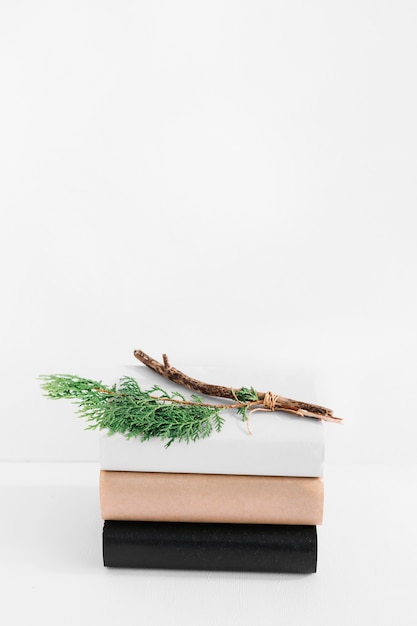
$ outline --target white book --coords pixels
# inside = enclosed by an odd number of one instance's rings
[[[213,431],[208,438],[188,443],[175,441],[166,449],[166,441],[157,438],[142,443],[139,438],[127,439],[124,435],[116,434],[109,436],[105,430],[100,439],[100,461],[101,469],[119,471],[218,474],[319,477],[323,476],[324,447],[323,426],[321,420],[298,416],[282,412],[257,411],[250,416],[250,427],[252,434],[248,433],[247,425],[234,410],[223,411],[225,422],[220,433]],[[140,366],[136,377],[143,388],[149,388],[156,383],[169,391],[179,390],[186,396],[191,392],[168,381]],[[216,381],[212,375],[206,382]],[[224,378],[229,385],[230,376]]]

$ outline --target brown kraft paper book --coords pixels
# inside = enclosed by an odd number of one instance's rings
[[[100,493],[101,515],[104,520],[188,522],[267,524],[304,525],[318,525],[322,523],[323,509],[323,480],[319,478],[199,474],[190,474],[110,471],[100,470]]]

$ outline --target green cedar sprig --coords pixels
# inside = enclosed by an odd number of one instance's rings
[[[253,387],[248,388],[243,387],[235,393],[236,399],[243,403],[248,403],[258,401],[258,395],[256,391]],[[247,412],[248,408],[248,404],[241,404],[243,405],[237,408],[237,413],[243,416],[242,417],[243,421],[247,421],[248,417]]]
[[[190,442],[210,435],[213,429],[219,433],[225,421],[220,413],[220,409],[214,405],[207,406],[199,396],[193,395],[190,402],[177,392],[170,394],[157,385],[148,391],[142,390],[134,378],[126,376],[121,378],[118,385],[106,386],[102,382],[88,379],[73,375],[46,375],[40,377],[45,395],[52,399],[69,398],[78,405],[77,414],[89,422],[87,429],[107,429],[109,434],[120,433],[128,438],[138,437],[144,442],[155,436],[167,441],[165,447],[169,447],[174,440]]]

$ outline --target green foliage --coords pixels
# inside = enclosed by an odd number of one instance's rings
[[[258,396],[256,390],[252,387],[249,388],[243,387],[239,390],[235,391],[235,395],[238,401],[245,403],[248,402],[253,402],[258,400]],[[243,421],[247,421],[248,418],[247,413],[247,409],[248,409],[247,405],[243,405],[237,409],[237,413],[243,416],[242,417]]]
[[[70,399],[79,406],[77,414],[89,422],[87,429],[108,429],[109,434],[121,433],[127,437],[140,437],[141,441],[146,441],[153,437],[158,437],[167,441],[165,447],[169,447],[174,440],[190,442],[210,435],[213,429],[219,433],[224,423],[224,419],[217,408],[205,406],[202,399],[196,395],[192,397],[193,404],[182,404],[168,400],[186,400],[180,393],[170,394],[158,386],[146,391],[142,390],[135,379],[126,376],[120,379],[119,384],[109,387],[100,382],[71,375],[47,375],[40,377],[45,395],[52,399]]]

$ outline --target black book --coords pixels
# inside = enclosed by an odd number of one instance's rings
[[[317,556],[317,537],[316,526],[302,525],[237,524],[215,523],[143,522],[135,521],[105,521],[103,531],[103,553],[104,565],[109,567],[171,569],[295,573],[312,573],[316,572]]]

